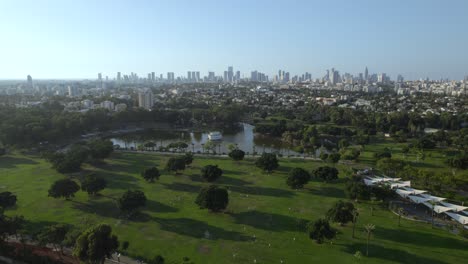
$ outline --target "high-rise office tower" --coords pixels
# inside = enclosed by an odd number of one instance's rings
[[[368,81],[367,80],[369,79],[369,75],[367,66],[366,66],[364,74],[364,80]]]
[[[147,81],[150,82],[151,82],[151,73],[148,73],[147,76]]]
[[[231,67],[230,65],[228,68],[228,81],[231,82],[233,81],[234,74],[233,69],[232,65]]]
[[[193,71],[191,73],[191,81],[193,82],[197,82],[196,73],[197,72]]]
[[[174,77],[174,72],[168,72],[167,75],[167,81],[170,82],[174,82],[175,78]]]
[[[195,71],[196,82],[200,82],[200,73],[198,70],[196,73]]]
[[[139,92],[138,99],[139,107],[141,107],[149,110],[153,107],[154,103],[153,98],[153,94],[151,90],[149,89],[145,89],[147,90],[141,91]]]
[[[238,81],[240,80],[240,71],[236,71],[235,80]]]
[[[256,71],[252,71],[251,74],[251,81],[255,81],[254,82],[258,81],[258,72]]]
[[[215,81],[215,73],[213,72],[208,72],[208,81],[213,82]]]
[[[154,82],[155,82],[155,72],[151,72],[151,81]]]
[[[380,73],[382,74],[379,74],[377,78],[377,82],[382,83],[386,83],[386,74],[384,73]]]
[[[102,79],[102,73],[98,73],[98,80],[101,81]]]
[[[33,81],[31,75],[28,75],[27,78],[27,84],[28,88],[32,89],[33,87]]]
[[[121,80],[121,72],[117,72],[117,81],[120,82]]]
[[[228,71],[224,71],[223,81],[226,82],[228,82]]]
[[[191,72],[192,71],[187,71],[187,79],[188,81],[192,81]]]

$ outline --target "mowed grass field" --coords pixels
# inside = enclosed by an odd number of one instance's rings
[[[384,207],[378,207],[371,217],[369,204],[357,203],[360,213],[356,230],[357,239],[351,238],[352,225],[341,226],[334,224],[339,233],[332,243],[317,244],[308,237],[304,230],[305,223],[323,217],[328,209],[339,199],[345,199],[344,180],[327,184],[313,180],[301,190],[291,190],[285,183],[287,174],[294,166],[311,170],[325,164],[321,162],[280,159],[280,168],[272,174],[264,173],[255,167],[253,159],[237,162],[228,159],[195,157],[193,164],[186,170],[177,175],[163,171],[160,180],[154,183],[146,183],[139,174],[143,169],[153,165],[162,170],[169,156],[129,153],[114,153],[104,166],[96,167],[85,165],[83,174],[94,172],[108,180],[108,186],[99,197],[90,197],[81,190],[71,202],[47,197],[47,191],[54,180],[66,177],[54,171],[49,164],[40,158],[15,154],[0,157],[0,191],[13,191],[18,197],[17,207],[6,211],[8,215],[20,214],[29,220],[28,229],[36,231],[45,226],[56,223],[67,223],[79,226],[104,222],[111,225],[119,241],[130,241],[129,254],[151,258],[161,253],[169,263],[181,263],[184,256],[197,263],[285,263],[466,263],[468,256],[468,241],[445,230],[431,228],[430,224],[402,220],[402,226],[398,227],[398,217]],[[229,205],[225,213],[212,213],[198,208],[194,201],[199,189],[206,184],[200,176],[200,168],[209,164],[219,165],[225,174],[215,183],[229,188]],[[133,222],[121,218],[115,199],[128,189],[143,190],[148,199],[147,206],[142,209],[143,216]],[[359,260],[353,255],[359,250],[365,256],[366,246],[366,237],[363,226],[369,223],[377,226],[370,242],[368,258],[364,256]],[[342,177],[352,169],[339,164],[338,168]]]

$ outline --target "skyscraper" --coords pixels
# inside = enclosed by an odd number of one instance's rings
[[[233,68],[234,67],[230,66],[228,68],[228,74],[227,78],[228,76],[228,81],[231,82],[233,81],[233,75],[234,77]]]
[[[154,82],[155,82],[155,72],[151,72],[151,81]]]
[[[192,80],[191,76],[191,72],[189,71],[187,71],[187,80],[190,81]]]
[[[102,73],[98,73],[98,80],[101,81],[102,79]]]
[[[139,107],[141,107],[149,110],[153,107],[154,103],[153,98],[153,94],[151,90],[149,89],[145,89],[147,90],[141,91],[139,92],[138,99]]]
[[[27,84],[28,88],[32,89],[33,87],[33,81],[31,75],[28,75],[27,78]]]
[[[224,71],[223,81],[226,82],[228,82],[228,71]]]
[[[367,66],[366,66],[364,74],[364,80],[367,81],[369,77],[368,70]]]
[[[117,81],[120,82],[121,80],[121,72],[117,72]]]
[[[167,81],[170,82],[174,82],[175,78],[174,77],[174,72],[168,72],[167,75]]]
[[[236,71],[235,80],[238,81],[240,80],[240,71]]]

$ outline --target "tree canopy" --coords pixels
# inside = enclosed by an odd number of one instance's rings
[[[222,169],[221,169],[216,165],[205,165],[201,170],[202,176],[206,181],[211,182],[212,182],[218,179],[223,173]]]
[[[140,207],[142,207],[146,205],[147,199],[145,195],[142,191],[136,190],[128,190],[118,199],[118,203],[119,209],[123,212],[127,213],[132,214],[137,211]]]
[[[1,192],[0,195],[0,208],[5,208],[12,207],[16,204],[17,198],[13,193],[7,191],[5,192]]]
[[[117,236],[112,234],[112,229],[109,225],[105,224],[100,224],[90,228],[85,231],[77,238],[73,254],[77,257],[82,261],[86,263],[97,264],[103,263],[106,257],[110,258],[112,254],[117,250],[119,244]]]
[[[312,223],[309,223],[307,227],[307,231],[309,235],[310,238],[314,240],[319,244],[323,243],[325,239],[329,240],[333,239],[336,235],[336,232],[331,228],[329,222],[325,219],[321,218],[316,221]]]
[[[204,209],[208,209],[214,212],[217,212],[226,208],[229,202],[228,193],[226,189],[219,187],[215,185],[211,185],[201,189],[197,197],[195,202],[200,208]]]
[[[279,166],[278,160],[276,156],[276,154],[270,153],[264,153],[256,160],[255,165],[261,169],[265,171],[270,172],[278,168]]]
[[[142,177],[148,182],[154,182],[155,178],[157,180],[159,180],[160,174],[159,170],[155,167],[151,167],[144,170],[141,174]]]
[[[239,149],[234,149],[228,154],[230,158],[236,161],[239,161],[244,159],[245,153],[245,152]]]
[[[328,210],[327,215],[327,219],[331,220],[331,221],[340,223],[341,224],[345,224],[348,222],[353,221],[354,217],[353,213],[354,209],[354,205],[350,202],[345,202],[341,200],[338,200],[333,207]]]
[[[73,195],[78,191],[79,191],[80,187],[76,182],[70,179],[62,179],[54,182],[50,188],[48,192],[48,196],[55,198],[62,198],[68,199],[75,196]]]
[[[94,195],[105,188],[106,188],[107,184],[106,180],[93,174],[89,174],[91,175],[87,175],[81,184],[81,189],[91,195]]]
[[[327,166],[323,166],[316,169],[312,172],[312,175],[315,177],[313,178],[324,180],[322,181],[329,182],[338,179],[338,171],[336,168]]]
[[[177,171],[182,170],[184,170],[186,166],[186,159],[183,157],[172,157],[167,161],[166,168],[169,171],[173,171],[177,173]]]
[[[301,168],[294,168],[289,172],[288,177],[286,182],[288,186],[289,186],[294,189],[302,188],[305,184],[307,184],[310,179],[310,174],[305,170]]]

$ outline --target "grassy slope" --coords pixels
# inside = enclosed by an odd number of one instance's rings
[[[323,164],[319,162],[295,160],[281,160],[279,171],[267,176],[254,167],[252,161],[235,162],[225,159],[195,158],[194,164],[180,175],[163,173],[159,182],[152,184],[145,183],[138,174],[144,167],[155,165],[162,169],[166,156],[116,153],[102,168],[86,167],[87,171],[95,171],[109,181],[109,187],[102,192],[103,197],[91,198],[79,191],[73,202],[47,198],[47,190],[54,180],[64,177],[50,169],[50,165],[38,158],[15,155],[0,158],[0,189],[15,192],[19,198],[17,208],[7,211],[8,214],[21,214],[31,221],[29,228],[37,230],[42,226],[53,223],[64,222],[76,225],[103,222],[110,223],[121,240],[131,241],[129,251],[134,254],[150,257],[160,253],[171,261],[180,261],[185,255],[197,263],[253,263],[254,258],[259,263],[304,263],[347,263],[356,261],[353,255],[358,249],[365,254],[365,237],[362,226],[367,223],[376,224],[376,230],[371,242],[370,257],[361,259],[362,263],[463,263],[468,257],[467,242],[444,230],[433,230],[426,224],[402,221],[402,227],[397,227],[397,217],[385,209],[379,209],[370,217],[369,205],[359,204],[361,211],[357,229],[357,239],[351,239],[351,226],[337,227],[340,233],[334,243],[319,245],[309,239],[303,230],[303,221],[320,218],[337,199],[344,198],[343,183],[327,184],[313,181],[300,191],[291,190],[284,184],[287,171],[294,167],[303,167],[310,170]],[[225,172],[218,183],[230,187],[230,203],[226,214],[214,214],[198,208],[193,202],[200,186],[204,185],[199,176],[200,168],[207,164],[218,164]],[[148,205],[144,210],[145,217],[141,221],[128,222],[118,218],[119,214],[114,199],[128,188],[143,190],[149,199]],[[206,230],[212,235],[210,240],[204,238]],[[341,171],[350,169],[338,166]]]

